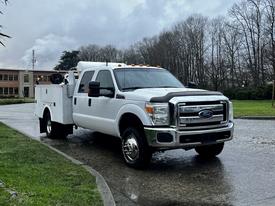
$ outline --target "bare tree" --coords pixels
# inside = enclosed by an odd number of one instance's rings
[[[185,75],[185,81],[192,81],[197,83],[201,87],[205,87],[207,84],[204,65],[205,61],[205,38],[207,18],[200,15],[193,15],[188,18],[184,21],[176,25],[174,29],[175,37],[178,38],[173,41],[178,43],[176,47],[177,55],[175,65],[178,69],[178,75],[180,76]]]
[[[80,47],[79,51],[79,55],[78,55],[80,60],[83,61],[99,61],[100,55],[100,47],[98,45],[92,44],[91,45],[85,46]]]
[[[209,69],[208,67],[207,73],[209,76],[210,82],[213,87],[214,90],[220,90],[218,89],[223,88],[226,86],[227,74],[227,69],[225,64],[225,60],[224,37],[224,19],[222,18],[217,18],[210,21],[208,29],[209,37],[209,52],[207,62]]]
[[[239,25],[239,29],[243,35],[244,41],[244,47],[246,51],[247,66],[250,70],[254,85],[256,86],[264,84],[265,77],[265,73],[263,64],[264,48],[266,44],[263,33],[263,0],[245,0],[238,4],[235,4],[230,11],[231,16],[236,24]]]
[[[7,38],[12,38],[10,36],[5,34],[1,32],[1,30],[0,31],[0,38],[4,38],[2,37]],[[6,5],[7,5],[8,1],[9,0],[1,0],[0,3],[2,3]],[[3,42],[0,40],[0,44],[3,46],[5,46]],[[0,14],[3,14],[1,10],[0,9]],[[2,27],[2,26],[0,23],[0,30]]]
[[[271,65],[272,69],[273,76],[273,80],[275,80],[275,1],[273,0],[267,0],[265,1],[266,17],[266,28],[267,38],[269,39],[268,42],[269,47],[267,49],[267,58]]]
[[[223,33],[223,39],[224,49],[227,67],[229,68],[229,72],[228,87],[231,88],[236,86],[241,87],[243,74],[239,64],[238,63],[238,59],[240,58],[239,53],[239,52],[241,45],[241,34],[236,27],[229,22],[225,22],[224,24]]]

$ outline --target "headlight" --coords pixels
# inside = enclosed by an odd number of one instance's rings
[[[234,120],[233,111],[233,103],[231,102],[229,102],[229,121],[233,121]]]
[[[162,126],[165,125],[169,125],[169,108],[168,103],[146,103],[145,108],[146,111],[152,120],[153,124],[156,125]]]

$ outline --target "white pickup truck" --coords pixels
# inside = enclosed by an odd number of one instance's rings
[[[79,62],[77,69],[80,77],[76,81],[74,73],[70,72],[66,79],[65,83],[48,85],[39,85],[35,87],[36,108],[35,112],[40,121],[40,133],[46,132],[48,138],[64,138],[69,134],[73,133],[73,126],[85,128],[120,138],[122,143],[121,147],[124,160],[128,166],[139,168],[146,166],[150,161],[153,152],[157,151],[181,148],[186,150],[195,149],[200,156],[208,158],[213,157],[221,153],[224,146],[224,142],[232,139],[234,126],[232,103],[222,93],[196,89],[185,88],[173,75],[163,68],[129,65],[114,63]]]

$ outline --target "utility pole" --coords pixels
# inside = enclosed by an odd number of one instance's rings
[[[33,84],[38,84],[40,83],[36,80],[38,79],[34,79],[35,75],[34,77],[35,62],[36,64],[35,50],[32,50],[32,78],[31,85],[32,85],[29,91],[34,93],[35,93],[35,85]],[[35,95],[31,95],[33,96]],[[31,90],[33,91],[30,91]]]
[[[32,50],[32,69],[34,72],[35,62],[36,64],[35,50]]]

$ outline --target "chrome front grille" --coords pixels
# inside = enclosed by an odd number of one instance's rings
[[[212,102],[193,102],[179,103],[177,107],[177,126],[181,129],[185,130],[190,129],[207,129],[216,128],[225,126],[228,122],[228,102],[226,101],[216,101]]]

